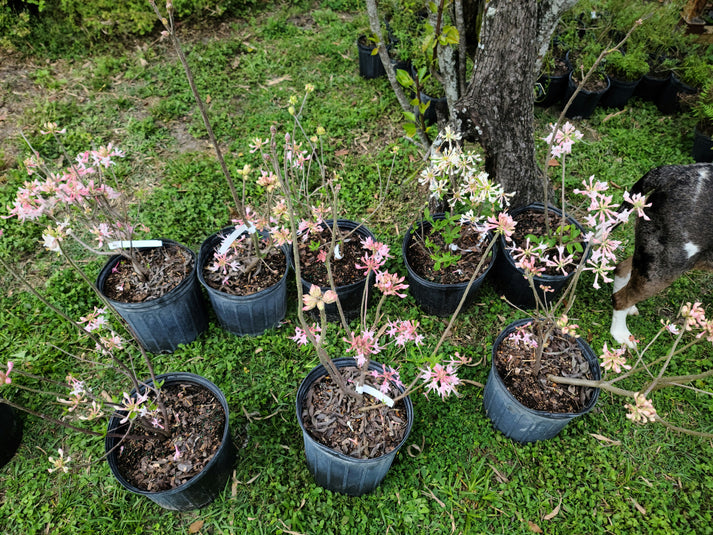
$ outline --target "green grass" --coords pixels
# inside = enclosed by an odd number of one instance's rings
[[[709,441],[680,435],[660,427],[631,425],[621,399],[603,394],[593,412],[573,422],[555,439],[530,445],[517,445],[493,429],[484,413],[480,386],[463,385],[460,398],[444,402],[414,394],[416,417],[410,437],[379,489],[358,499],[334,494],[315,485],[305,465],[301,433],[295,415],[295,392],[303,377],[317,362],[314,354],[289,340],[296,322],[296,294],[291,289],[289,314],[282,326],[257,337],[238,338],[221,330],[213,316],[209,330],[196,342],[153,360],[158,371],[190,371],[207,377],[223,390],[231,408],[230,423],[239,458],[224,494],[204,510],[172,514],[120,487],[102,460],[103,443],[30,417],[25,418],[25,437],[16,458],[0,471],[0,515],[3,533],[187,533],[201,521],[200,533],[366,533],[531,533],[539,528],[546,533],[713,533],[713,465]],[[404,273],[400,247],[403,234],[418,215],[424,198],[414,179],[422,165],[414,146],[401,137],[400,112],[385,79],[363,80],[358,76],[356,37],[367,28],[365,15],[353,11],[355,2],[332,0],[314,8],[278,6],[269,12],[249,11],[214,28],[185,25],[181,35],[217,134],[233,171],[253,161],[249,141],[289,122],[288,99],[313,82],[304,122],[309,133],[323,125],[332,141],[324,148],[330,171],[341,176],[347,217],[361,218],[375,207],[378,162],[386,175],[392,146],[400,147],[393,178],[396,185],[382,211],[373,214],[368,226],[393,249],[392,267]],[[173,51],[153,36],[133,43],[97,43],[87,50],[61,48],[50,31],[48,41],[34,46],[35,53],[18,63],[37,87],[25,92],[7,120],[23,130],[37,149],[57,156],[56,148],[38,132],[40,123],[51,120],[68,127],[71,152],[112,141],[128,151],[120,179],[140,200],[140,218],[157,235],[173,238],[197,249],[204,238],[229,222],[230,198]],[[577,123],[586,136],[567,160],[568,190],[593,174],[625,189],[654,165],[690,162],[693,120],[689,115],[661,116],[653,105],[635,100],[621,115],[599,109],[591,119]],[[0,353],[33,371],[60,379],[71,370],[72,361],[52,346],[77,352],[90,346],[2,273]],[[85,314],[97,299],[56,256],[39,252],[40,227],[4,219],[0,253],[20,267],[41,290],[75,317]],[[463,378],[485,384],[492,342],[505,325],[524,314],[509,308],[486,283],[475,306],[459,318],[443,350],[471,356],[474,366],[464,369]],[[660,317],[674,316],[681,302],[699,300],[710,307],[713,277],[693,272],[640,306],[641,316],[629,319],[629,328],[643,339],[653,336]],[[590,276],[584,276],[572,314],[596,352],[609,343],[610,289],[592,290]],[[655,405],[671,421],[713,431],[713,401],[690,390],[657,392]],[[19,162],[28,154],[15,128],[0,144],[0,205],[8,205],[24,179]],[[389,315],[420,320],[431,348],[445,327],[445,320],[421,316],[412,297],[387,307]],[[47,457],[61,447],[73,456],[72,470],[68,475],[47,474]],[[674,364],[676,372],[711,367],[710,350],[700,348]],[[544,136],[556,110],[536,110],[537,136]],[[37,400],[11,388],[8,395],[39,409]],[[88,258],[83,265],[93,278],[103,262]],[[632,229],[618,230],[630,252]],[[331,344],[337,354],[342,342],[333,334]]]

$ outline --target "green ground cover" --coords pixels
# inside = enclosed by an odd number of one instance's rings
[[[555,440],[527,445],[517,445],[493,429],[482,408],[482,387],[465,384],[459,399],[426,401],[420,393],[414,396],[416,418],[408,444],[398,455],[384,483],[372,494],[357,499],[338,495],[315,486],[307,470],[293,402],[300,380],[318,362],[314,353],[290,341],[296,322],[296,295],[293,291],[284,325],[259,337],[238,338],[221,330],[213,316],[209,330],[196,342],[154,359],[156,371],[190,371],[207,377],[221,388],[228,399],[238,459],[225,493],[203,511],[171,513],[122,489],[102,461],[103,443],[30,417],[25,419],[25,437],[16,458],[0,471],[0,524],[2,533],[355,533],[713,533],[713,465],[710,440],[681,435],[657,425],[631,425],[621,399],[602,394],[594,412],[572,423]],[[308,6],[282,6],[232,17],[187,23],[180,32],[217,135],[233,169],[255,161],[248,144],[254,136],[267,137],[270,126],[289,124],[288,99],[314,83],[303,122],[309,132],[323,125],[332,141],[325,147],[330,168],[342,177],[347,217],[359,219],[372,212],[378,187],[376,163],[388,167],[394,145],[400,148],[394,173],[395,187],[384,210],[373,214],[368,226],[396,253],[390,267],[405,273],[400,256],[401,237],[417,216],[425,197],[414,178],[423,164],[414,146],[402,137],[401,114],[386,79],[364,80],[358,75],[356,37],[368,27],[365,15],[337,2]],[[197,249],[204,238],[229,223],[230,198],[173,51],[154,34],[79,51],[39,47],[36,54],[2,51],[3,97],[0,115],[0,213],[25,179],[20,163],[27,154],[19,130],[42,152],[55,150],[38,129],[47,120],[68,128],[70,152],[114,141],[129,154],[120,168],[121,181],[141,199],[140,218],[156,235],[172,238]],[[601,109],[577,126],[586,136],[568,160],[569,188],[592,175],[618,186],[618,196],[652,166],[690,162],[694,119],[688,115],[661,116],[653,105],[635,99],[621,114]],[[2,274],[0,353],[38,373],[63,378],[73,363],[56,348],[78,352],[87,346],[73,330]],[[56,256],[39,250],[40,228],[3,219],[0,254],[14,262],[52,300],[73,316],[84,315],[98,300]],[[475,365],[464,370],[463,378],[483,385],[489,369],[490,344],[507,323],[524,315],[506,305],[486,283],[476,305],[460,317],[444,349],[471,356]],[[683,302],[698,300],[709,306],[713,277],[692,272],[640,306],[641,316],[629,319],[629,328],[643,339],[654,335],[660,317],[673,317]],[[572,314],[596,352],[609,342],[610,288],[593,290],[586,274]],[[677,424],[713,431],[713,400],[692,390],[663,391],[654,398],[659,413]],[[390,314],[420,321],[428,343],[435,345],[446,321],[421,315],[411,296],[387,309]],[[695,371],[711,366],[711,351],[700,346],[676,363],[676,371]],[[47,458],[59,448],[72,453],[72,470],[67,474],[49,474]],[[537,110],[537,135],[544,137],[557,109]],[[88,257],[82,265],[94,276],[103,263]],[[619,229],[631,251],[631,228]],[[35,400],[15,391],[20,400],[37,408]],[[575,212],[584,206],[572,199]]]

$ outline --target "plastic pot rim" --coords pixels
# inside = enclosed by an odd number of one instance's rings
[[[525,319],[516,320],[507,325],[498,336],[492,346],[491,353],[491,370],[495,377],[500,383],[503,388],[508,400],[517,404],[523,409],[531,414],[552,419],[571,419],[586,414],[592,410],[596,404],[600,393],[600,388],[592,387],[593,393],[587,405],[579,412],[558,413],[533,409],[526,406],[519,401],[509,390],[505,385],[497,369],[495,362],[495,354],[503,339],[518,327],[533,321],[533,318],[523,318]],[[576,339],[578,346],[584,355],[588,352],[594,353],[585,341],[578,337]],[[597,360],[597,365],[595,368],[600,373],[593,373],[595,380],[601,380],[601,370]],[[590,372],[592,366],[590,361]],[[585,355],[585,360],[589,361]]]
[[[296,398],[296,414],[301,431],[309,436],[316,447],[321,451],[339,459],[356,464],[368,464],[378,460],[386,456],[393,455],[401,449],[408,439],[414,422],[414,415],[413,404],[409,396],[402,398],[406,407],[407,423],[406,431],[404,437],[400,443],[391,450],[373,458],[362,459],[349,456],[335,450],[323,444],[309,433],[304,426],[304,422],[301,414],[300,407],[310,387],[319,379],[329,374],[322,364],[318,364],[305,377],[298,388]],[[358,369],[355,358],[350,357],[342,357],[333,359],[334,364],[339,368],[346,368],[353,367]],[[382,364],[372,360],[369,364],[369,370],[380,370]],[[402,393],[403,389],[397,386]]]
[[[471,281],[456,283],[440,283],[426,279],[419,275],[413,268],[409,262],[407,257],[408,245],[410,245],[413,235],[412,231],[416,228],[431,224],[425,220],[420,221],[412,224],[402,240],[402,254],[404,263],[409,273],[409,275],[422,285],[434,288],[453,288],[459,290],[465,290]],[[485,277],[494,265],[497,251],[502,246],[497,239],[494,245],[490,252],[491,257],[489,263],[483,272],[475,278],[475,281]],[[438,218],[442,219],[445,214],[434,214],[434,219]],[[488,235],[491,240],[493,235],[489,230]]]
[[[190,485],[195,485],[207,475],[212,467],[218,462],[218,452],[225,447],[231,447],[229,427],[229,407],[222,390],[209,380],[202,376],[188,372],[171,372],[155,376],[157,381],[163,381],[164,385],[168,382],[187,383],[197,385],[208,389],[215,397],[221,405],[225,418],[223,433],[219,448],[205,467],[196,475],[184,483],[175,488],[159,491],[150,491],[136,487],[129,483],[117,469],[110,464],[112,474],[123,487],[133,493],[145,496],[170,496],[181,492]],[[120,412],[111,418],[107,427],[109,431],[116,429],[122,413]],[[108,452],[113,446],[109,443],[119,439],[108,435],[105,439],[105,447]],[[146,387],[152,385],[153,381],[148,378],[140,387],[144,391]],[[111,455],[115,458],[117,454],[115,450],[107,454],[107,461]],[[136,392],[132,390],[130,394],[132,398]]]

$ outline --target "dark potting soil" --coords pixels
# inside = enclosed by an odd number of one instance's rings
[[[322,287],[329,287],[330,285],[325,262],[318,259],[320,251],[328,251],[331,244],[332,232],[331,227],[323,229],[320,233],[310,232],[307,242],[300,241],[298,245],[300,258],[301,278],[310,283]],[[341,259],[331,259],[331,270],[336,287],[345,286],[365,279],[365,271],[356,269],[355,264],[362,264],[361,259],[366,252],[362,246],[360,238],[356,233],[345,233],[339,249]]]
[[[136,303],[148,301],[161,297],[180,284],[191,272],[194,268],[194,260],[190,253],[177,245],[171,244],[166,244],[162,247],[134,250],[135,258],[140,265],[144,266],[148,274],[147,280],[143,281],[132,266],[132,262],[124,258],[119,259],[117,263],[107,277],[102,291],[109,298],[115,301],[130,303]]]
[[[353,398],[343,393],[335,382],[327,375],[316,381],[307,392],[303,405],[302,417],[305,428],[313,438],[325,446],[349,456],[360,459],[375,458],[390,452],[398,446],[404,438],[408,427],[405,402],[399,400],[390,408],[369,395],[364,395]],[[349,383],[354,383],[362,372],[354,368],[341,368],[342,372]],[[399,393],[395,387],[391,386],[388,396],[395,398]],[[375,405],[378,407],[364,411],[359,409]],[[366,384],[379,388],[369,380],[367,374]]]
[[[557,384],[547,379],[548,375],[594,380],[588,363],[574,338],[555,333],[551,338],[542,355],[540,371],[536,376],[533,371],[533,365],[535,361],[535,349],[524,347],[506,337],[496,351],[494,359],[498,373],[507,389],[520,403],[531,409],[556,413],[577,413],[582,411],[593,394],[594,388]]]
[[[524,249],[528,235],[532,235],[536,237],[540,237],[546,235],[545,212],[530,210],[526,210],[512,217],[516,223],[514,232],[512,236],[512,240],[517,247]],[[548,215],[551,236],[556,236],[555,232],[562,223],[562,217],[553,211],[549,210]],[[553,267],[541,266],[545,268],[544,274],[549,275],[562,275],[561,271]],[[570,268],[570,272],[574,270],[576,265],[580,262],[582,253],[574,253],[574,263]],[[545,255],[554,256],[558,255],[557,249],[553,247],[545,251]],[[584,237],[581,233],[579,239],[583,249],[585,248]],[[572,223],[567,221],[568,225]]]
[[[587,80],[582,89],[586,91],[594,93],[598,92],[603,91],[607,88],[607,81],[604,77],[594,76]],[[577,83],[575,76],[573,79]]]
[[[439,284],[455,284],[469,282],[489,243],[489,237],[481,241],[479,233],[472,226],[464,226],[461,231],[460,236],[454,243],[459,248],[458,253],[462,256],[457,263],[447,267],[441,266],[440,270],[435,270],[435,261],[431,258],[431,254],[425,246],[420,232],[416,232],[412,238],[406,254],[409,265],[414,272],[424,279]],[[435,233],[429,237],[441,250],[445,250],[445,242],[440,234]],[[492,261],[492,253],[491,258],[485,262],[479,271],[478,275],[482,274],[488,267]]]
[[[170,434],[170,438],[165,438],[138,425],[133,426],[128,437],[119,445],[116,457],[119,471],[127,482],[140,489],[153,492],[172,489],[188,481],[202,471],[217,451],[222,441],[225,422],[225,414],[219,401],[206,388],[191,384],[169,384],[161,388],[161,399],[167,411],[168,423],[158,420]]]
[[[241,266],[251,266],[247,269],[231,269],[231,275],[227,278],[221,271],[213,272],[207,268],[214,263],[211,258],[203,268],[203,278],[209,286],[217,290],[233,295],[251,295],[271,287],[280,282],[284,276],[287,266],[286,256],[282,250],[272,246],[262,259],[258,259],[252,252],[246,251],[244,259],[240,261]],[[252,244],[246,241],[249,250],[252,250]]]

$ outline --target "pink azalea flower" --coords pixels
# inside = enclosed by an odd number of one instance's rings
[[[14,366],[14,364],[12,361],[8,361],[6,365],[6,369],[4,372],[0,370],[0,385],[3,384],[11,384],[12,380],[9,376]]]
[[[305,345],[309,343],[309,339],[306,331],[296,326],[295,335],[291,339],[296,342],[300,345]],[[312,334],[318,344],[321,340],[321,327],[314,322],[312,325],[308,327],[308,331]]]
[[[367,330],[358,335],[351,333],[351,338],[349,339],[345,337],[342,339],[349,344],[347,351],[355,353],[355,357],[357,361],[358,366],[363,366],[370,355],[378,354],[383,348],[378,343],[378,339],[375,338],[375,332]]]
[[[644,395],[640,393],[636,393],[634,397],[636,405],[626,404],[625,406],[630,412],[625,416],[633,422],[643,423],[652,422],[657,418],[657,413],[650,400],[647,400]]]
[[[320,310],[324,310],[326,304],[330,304],[336,302],[337,298],[337,294],[332,290],[327,290],[323,294],[319,286],[312,284],[308,294],[303,294],[303,304],[304,302],[303,310],[306,311],[310,310],[316,307]]]
[[[606,370],[610,370],[617,374],[622,372],[622,369],[630,370],[631,366],[626,364],[626,360],[623,355],[626,351],[626,346],[616,350],[610,350],[605,342],[603,348],[603,353],[600,358],[602,362],[602,367]]]
[[[398,369],[393,369],[382,364],[382,371],[372,370],[371,373],[372,377],[382,381],[379,387],[380,391],[385,394],[388,394],[390,385],[393,384],[403,388],[404,386],[400,379],[400,377]]]
[[[507,241],[511,241],[511,237],[514,232],[516,223],[509,214],[505,212],[501,212],[497,214],[497,219],[493,216],[488,217],[486,227],[487,230],[491,230],[498,234],[502,234]]]
[[[394,274],[386,272],[377,272],[376,277],[375,286],[385,295],[395,295],[401,298],[405,298],[407,294],[399,293],[400,290],[404,290],[408,288],[408,284],[402,284],[406,277],[399,277],[398,274]]]
[[[422,369],[419,377],[426,382],[426,389],[429,391],[436,391],[443,400],[451,394],[457,394],[456,386],[461,383],[456,374],[456,369],[451,364],[444,366],[439,363],[430,368]]]
[[[388,323],[387,334],[394,339],[394,343],[398,346],[405,346],[406,342],[413,341],[418,345],[422,344],[423,336],[418,334],[416,331],[419,326],[419,322],[412,320],[404,320],[402,321],[394,321]]]

